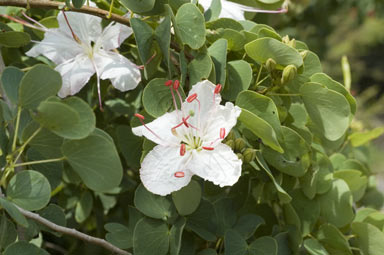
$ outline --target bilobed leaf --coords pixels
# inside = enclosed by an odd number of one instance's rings
[[[12,66],[7,66],[3,71],[1,75],[1,81],[4,91],[11,102],[16,105],[18,102],[18,92],[21,80],[23,78],[24,74],[21,70],[17,68]]]
[[[199,53],[188,65],[188,69],[190,81],[190,84],[194,85],[195,84],[203,79],[204,79],[208,78],[210,73],[211,73],[212,67],[212,61],[209,55],[205,53]]]
[[[265,63],[270,57],[278,64],[282,66],[294,65],[298,68],[303,65],[303,60],[301,56],[297,50],[275,39],[271,38],[261,38],[256,40],[245,45],[245,50],[248,55],[249,56],[256,61],[261,64]]]
[[[170,232],[170,255],[178,255],[180,251],[182,239],[183,230],[185,226],[186,222],[185,218],[183,217],[179,217],[177,221],[172,225]]]
[[[162,21],[155,31],[155,37],[158,43],[163,55],[165,62],[166,62],[169,69],[171,68],[170,63],[170,52],[171,32],[171,20],[169,16],[165,16],[164,20]]]
[[[125,159],[128,165],[137,168],[141,167],[140,166],[140,159],[142,152],[142,150],[143,138],[137,136],[132,133],[132,130],[130,126],[123,125],[119,125],[116,129],[117,143],[120,152],[121,152]]]
[[[166,197],[156,195],[148,191],[143,185],[139,185],[135,192],[134,203],[137,209],[145,215],[152,218],[159,219],[165,219],[174,215],[175,209],[171,201]]]
[[[209,201],[202,199],[199,206],[195,212],[187,217],[187,228],[190,229],[203,239],[209,241],[215,241],[217,238],[215,234],[217,228],[215,210],[213,206]]]
[[[122,4],[130,10],[135,13],[140,13],[147,12],[153,9],[156,1],[154,0],[121,0]]]
[[[328,140],[334,141],[337,140],[344,135],[349,126],[350,121],[351,109],[349,103],[343,95],[330,89],[320,84],[311,82],[303,85],[300,90],[305,107],[312,121]]]
[[[86,0],[72,0],[73,6],[76,8],[80,8],[84,5],[85,1]]]
[[[343,169],[337,171],[333,174],[335,178],[338,178],[344,180],[347,184],[352,193],[354,201],[357,201],[361,199],[364,194],[366,186],[367,186],[368,182],[368,178],[364,175],[363,175],[361,171],[353,169]]]
[[[322,246],[320,242],[313,238],[309,238],[305,240],[304,241],[303,245],[310,255],[329,255],[329,254],[326,249]]]
[[[133,238],[131,234],[129,229],[125,226],[121,224],[117,223],[109,223],[104,226],[104,227],[109,233],[106,234],[106,240],[116,246],[122,249],[127,249],[131,247],[132,242],[133,241],[128,239]]]
[[[227,47],[228,45],[227,40],[223,39],[218,39],[208,48],[208,52],[211,57],[213,63],[215,67],[216,77],[216,83],[223,84],[225,84],[226,78],[226,69],[227,51]]]
[[[224,255],[246,255],[247,253],[248,245],[245,239],[237,232],[233,230],[228,230],[225,234],[224,243],[225,251]]]
[[[151,255],[155,254],[160,255],[167,255],[169,248],[169,239],[170,237],[168,227],[166,223],[159,220],[155,220],[147,218],[142,218],[136,225],[134,232],[133,251],[135,255]]]
[[[223,97],[228,100],[233,101],[238,97],[239,93],[248,89],[250,85],[252,78],[252,69],[249,63],[243,60],[232,61],[227,63],[227,76],[226,83],[224,89],[222,93]],[[246,106],[245,109],[249,110]],[[238,106],[242,107],[241,105]]]
[[[82,223],[83,222],[88,218],[92,210],[93,206],[93,197],[90,191],[85,191],[81,196],[81,197],[77,204],[76,203],[75,214],[75,218],[78,223]]]
[[[323,224],[317,233],[317,240],[319,240],[324,246],[330,254],[335,254],[339,253],[341,254],[352,255],[352,250],[351,252],[350,246],[347,239],[340,230],[335,227],[334,225],[328,224]]]
[[[95,191],[107,191],[118,186],[121,182],[123,171],[119,156],[113,143],[110,137],[105,132],[102,136],[99,133],[97,128],[92,134],[85,138],[80,140],[66,140],[62,146],[62,152],[66,159],[73,169],[80,177],[82,179],[86,186]]]
[[[41,210],[37,213],[42,217],[60,226],[64,226],[65,227],[67,223],[66,218],[64,211],[64,209],[54,204],[50,204],[42,210]],[[43,225],[39,225],[39,228],[42,230],[53,233],[58,237],[62,236],[62,234],[57,232],[55,232],[49,228]]]
[[[235,209],[232,200],[228,198],[223,198],[218,200],[212,205],[214,205],[217,222],[217,226],[216,233],[220,236],[224,236],[227,230],[232,228],[235,225],[237,217]]]
[[[7,31],[5,32],[1,32],[0,35],[0,46],[6,47],[17,48],[27,45],[29,43],[31,39],[29,35],[29,34],[23,32],[13,31]]]
[[[25,217],[14,204],[6,199],[0,197],[0,205],[16,223],[24,227],[28,227],[28,222],[26,218]]]
[[[179,35],[183,43],[189,46],[193,49],[197,49],[203,46],[205,42],[205,23],[204,16],[196,6],[195,4],[190,3],[186,3],[179,8],[175,17],[176,25],[180,34]]]
[[[56,71],[46,65],[38,64],[26,73],[21,80],[18,94],[19,98],[18,102],[21,107],[28,109],[34,109],[38,106],[41,101],[43,101],[49,97],[57,94],[61,87],[62,81],[61,75]]]
[[[147,62],[151,57],[151,49],[153,42],[154,36],[154,32],[152,28],[146,23],[140,19],[136,18],[132,18],[131,20],[131,24],[135,37],[136,42],[141,60],[143,64],[147,63]]]
[[[8,199],[13,202],[17,205],[24,209],[29,210],[38,210],[44,208],[48,203],[50,199],[51,188],[49,183],[47,179],[40,173],[32,170],[25,170],[18,173],[11,178],[8,185],[6,190]]]
[[[351,226],[353,235],[356,235],[357,239],[358,246],[362,252],[362,255],[379,255],[384,254],[384,233],[374,226],[368,223],[354,222]]]
[[[0,250],[2,250],[6,248],[7,246],[15,241],[17,237],[17,232],[15,226],[12,221],[9,220],[5,215],[3,213],[0,219],[0,233],[2,233],[2,235],[0,235]]]
[[[29,243],[25,241],[19,241],[8,246],[6,250],[4,251],[4,255],[16,255],[14,254],[21,255],[32,255],[30,254],[37,255],[49,255],[49,253],[33,244]]]
[[[191,180],[191,182],[180,190],[172,193],[172,199],[179,214],[182,215],[188,215],[193,213],[198,207],[200,203],[202,193],[201,188],[199,183],[193,180]]]
[[[368,131],[358,132],[353,133],[347,138],[350,140],[353,147],[358,147],[367,143],[379,137],[383,134],[384,134],[384,127],[378,127],[376,128]]]
[[[253,214],[248,214],[241,216],[237,221],[236,226],[235,224],[234,229],[246,239],[250,238],[254,234],[258,227],[265,224],[265,223],[264,219],[257,215]]]
[[[250,244],[249,251],[248,255],[277,255],[278,250],[278,246],[277,241],[273,238],[268,236],[264,236],[257,239]]]

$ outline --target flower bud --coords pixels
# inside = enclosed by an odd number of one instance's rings
[[[287,35],[283,37],[282,40],[283,43],[288,44],[290,41],[289,36]]]
[[[301,57],[302,55],[303,61],[305,59],[308,53],[308,50],[304,50],[300,52]]]
[[[241,152],[244,148],[245,146],[245,142],[244,139],[240,138],[237,138],[235,141],[235,147],[234,145],[235,151]]]
[[[244,161],[244,157],[243,154],[239,153],[237,153],[235,154],[239,157],[237,158],[241,160]]]
[[[236,139],[235,134],[233,131],[230,131],[226,137],[226,140],[235,140]]]
[[[289,41],[288,44],[290,46],[293,48],[296,48],[296,41],[297,40],[293,39]]]
[[[256,155],[256,150],[251,148],[247,148],[243,153],[244,161],[245,163],[249,163],[253,161],[255,159]]]
[[[229,146],[233,151],[234,148],[234,144],[235,144],[233,140],[229,140],[224,143]]]
[[[271,71],[275,70],[276,65],[276,61],[271,58],[269,58],[266,62],[265,67],[266,65],[266,69],[270,72],[273,72]]]
[[[285,67],[282,74],[281,83],[284,84],[294,79],[297,73],[297,68],[293,65],[289,65]]]

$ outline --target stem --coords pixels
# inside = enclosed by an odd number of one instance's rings
[[[110,6],[109,12],[107,16],[106,16],[109,20],[111,17],[111,16],[113,8],[114,0],[112,0]]]
[[[30,212],[19,207],[15,205],[22,214],[26,217],[32,219],[41,224],[55,231],[63,234],[72,236],[84,241],[87,242],[100,246],[117,254],[126,255],[132,255],[132,254],[119,248],[115,246],[103,239],[90,236],[83,233],[75,229],[73,229],[61,226],[54,223],[44,218],[37,214]]]
[[[257,87],[259,83],[258,84],[261,74],[261,72],[263,67],[261,64],[260,67],[257,77],[256,82],[255,81],[256,87]]]
[[[12,151],[15,151],[16,147],[16,144],[18,132],[20,120],[21,112],[21,107],[19,106],[18,108],[16,120],[16,124],[14,133],[14,137],[12,145]]]
[[[0,6],[11,6],[22,7],[26,8],[28,5],[32,8],[38,8],[53,9],[60,10],[65,7],[65,3],[56,1],[36,0],[28,0],[30,1],[22,0],[0,0]],[[85,13],[104,18],[108,15],[108,11],[103,10],[85,5],[78,9],[73,7],[65,8],[69,11]],[[119,23],[127,25],[130,25],[130,22],[128,18],[112,13],[110,19]]]
[[[19,158],[23,152],[25,148],[29,143],[42,129],[41,125],[24,143],[23,145],[19,147],[16,151],[20,150],[19,153],[13,162],[16,163]]]
[[[66,159],[65,157],[61,157],[61,158],[50,159],[44,160],[33,161],[27,162],[22,163],[13,165],[15,167],[26,166],[24,165],[40,164],[54,162],[56,162],[61,161]]]

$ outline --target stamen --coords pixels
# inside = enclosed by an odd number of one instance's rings
[[[182,121],[184,125],[188,128],[189,126],[187,122],[187,120],[188,120],[190,116],[185,117],[187,118],[182,117]]]
[[[222,88],[222,85],[221,84],[217,84],[214,90],[214,94],[219,94]]]
[[[180,156],[184,156],[186,152],[186,145],[185,144],[181,144],[180,149]]]
[[[170,86],[172,85],[173,81],[171,80],[169,80],[165,82],[165,86],[169,87]]]
[[[220,128],[220,139],[224,139],[226,132],[225,128]]]
[[[144,116],[138,113],[137,113],[135,114],[134,115],[134,116],[139,118],[139,119],[143,120],[146,118]]]
[[[29,17],[29,16],[24,13],[26,12],[22,12],[22,15],[29,20],[38,25],[43,29],[47,31],[49,29],[43,25],[31,17]]]
[[[193,94],[187,98],[187,102],[190,103],[194,101],[197,97],[197,94],[195,93]]]
[[[215,149],[212,147],[203,146],[202,148],[205,150],[211,151]]]
[[[178,89],[180,85],[180,84],[179,80],[175,80],[173,86],[174,89],[177,90],[178,90]]]
[[[40,27],[38,27],[29,23],[24,20],[4,14],[0,14],[0,16],[8,19],[17,23],[24,25],[24,26],[39,30],[43,32],[46,32],[46,30]]]
[[[72,27],[70,25],[66,15],[64,11],[62,11],[64,18],[71,32],[72,36],[75,41],[79,43],[81,42],[80,40],[76,35],[72,29]]]
[[[183,178],[185,176],[184,172],[180,171],[176,171],[178,172],[175,172],[174,176],[177,178]]]
[[[133,115],[138,118],[144,127],[150,132],[157,138],[162,141],[164,140],[161,138],[153,131],[145,124],[143,120],[144,120],[144,116],[140,114],[137,113]]]

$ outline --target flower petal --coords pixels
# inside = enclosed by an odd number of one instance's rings
[[[101,22],[102,18],[87,14],[74,12],[66,12],[67,19],[75,35],[79,38],[81,42],[87,45],[91,45],[91,41],[96,42],[97,38],[101,37],[102,31]],[[65,33],[69,36],[72,37],[71,31],[66,21],[62,12],[60,12],[57,17],[58,22],[60,30]]]
[[[54,69],[61,73],[62,79],[62,87],[58,94],[61,97],[65,97],[69,95],[73,95],[80,91],[83,86],[87,83],[90,78],[95,72],[95,70],[91,61],[87,55],[81,54],[76,57],[65,62],[59,65]]]
[[[242,162],[232,150],[229,146],[220,143],[212,150],[193,151],[193,158],[187,167],[192,173],[197,175],[204,179],[212,182],[216,185],[218,185],[221,187],[226,186],[230,186],[236,183],[241,175],[241,170]]]
[[[100,73],[100,78],[104,80],[105,79],[110,79],[113,86],[121,91],[131,90],[137,87],[137,86],[141,80],[141,75],[139,70],[136,65],[126,58],[119,54],[114,52],[109,51],[99,50],[94,56],[95,62],[98,69]]]
[[[180,139],[173,134],[171,129],[178,124],[178,116],[176,111],[172,111],[174,112],[164,114],[153,121],[145,125],[154,132],[153,133],[143,126],[139,126],[131,129],[133,133],[138,136],[144,136],[148,139],[158,144],[166,146],[169,145],[176,145],[180,144]],[[152,134],[155,133],[156,135]]]
[[[101,37],[98,39],[97,44],[101,44],[104,50],[110,50],[118,48],[125,39],[129,37],[132,33],[132,29],[128,26],[113,22],[107,26],[103,31]]]
[[[141,181],[146,188],[148,190],[155,194],[164,196],[178,190],[187,185],[190,181],[192,176],[191,172],[183,168],[188,160],[187,155],[181,157],[179,153],[179,148],[175,147],[169,147],[158,145],[146,155],[141,165],[140,174]],[[175,177],[175,172],[183,172],[185,177]]]
[[[76,56],[84,51],[80,45],[73,38],[73,37],[63,32],[59,29],[50,29],[45,32],[44,39],[40,42],[33,46],[26,54],[27,55],[32,57],[36,57],[42,55],[46,57],[52,61],[56,64],[60,64]]]
[[[202,131],[203,137],[202,137],[205,142],[202,146],[208,146],[212,147],[216,146],[216,144],[220,143],[222,139],[218,140],[220,137],[220,131],[223,127],[225,133],[224,138],[227,136],[230,131],[237,123],[237,118],[241,115],[241,110],[238,106],[234,106],[232,102],[226,102],[225,106],[221,105],[217,107],[215,112],[213,112],[212,117],[206,121]]]

